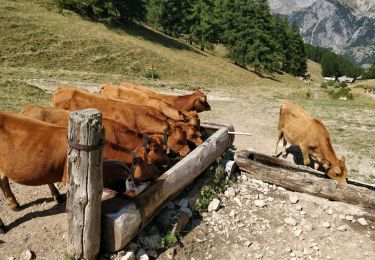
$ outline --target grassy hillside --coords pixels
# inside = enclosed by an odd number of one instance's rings
[[[123,79],[143,79],[150,70],[151,66],[155,66],[161,80],[182,83],[188,82],[189,85],[206,86],[228,85],[233,86],[251,85],[271,81],[267,79],[263,79],[254,73],[240,68],[222,59],[200,51],[185,44],[141,26],[133,25],[122,28],[109,28],[102,24],[88,21],[69,11],[57,9],[52,0],[48,1],[17,1],[1,0],[0,5],[0,72],[3,76],[15,74],[20,77],[38,75],[38,76],[68,78],[76,77],[82,80],[107,81],[119,81]]]

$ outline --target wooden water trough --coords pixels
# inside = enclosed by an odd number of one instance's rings
[[[121,249],[135,237],[142,229],[146,224],[150,222],[153,218],[163,207],[168,202],[174,198],[218,158],[233,144],[234,136],[229,134],[230,131],[234,131],[233,126],[229,125],[222,125],[214,123],[202,123],[201,126],[205,129],[209,136],[204,142],[193,150],[188,155],[163,174],[144,191],[136,197],[131,199],[111,191],[104,191],[102,202],[102,226],[101,231],[102,251],[111,252]]]
[[[238,150],[235,154],[235,161],[240,170],[250,174],[253,178],[261,180],[265,182],[278,185],[290,190],[300,192],[306,193],[335,201],[340,201],[360,206],[366,209],[369,214],[375,217],[375,185],[368,184],[352,180],[348,180],[348,185],[339,185],[336,181],[326,178],[324,173],[305,166],[297,165],[293,163],[266,155],[260,153],[243,150]]]

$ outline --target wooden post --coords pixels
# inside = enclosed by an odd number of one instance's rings
[[[68,181],[67,200],[68,222],[68,254],[77,259],[95,259],[100,249],[101,205],[101,200],[103,188],[102,173],[102,145],[104,141],[104,133],[102,123],[102,115],[97,109],[86,109],[80,111],[72,112],[69,117],[68,136],[68,141],[69,145],[68,152]]]
[[[320,98],[320,89],[319,88],[315,88],[314,91],[314,98],[315,100],[319,100]]]

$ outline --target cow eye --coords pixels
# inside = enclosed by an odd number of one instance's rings
[[[340,173],[338,172],[336,172],[336,176],[340,176]]]

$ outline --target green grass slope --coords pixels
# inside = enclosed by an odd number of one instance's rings
[[[60,10],[50,1],[17,1],[1,0],[0,5],[0,74],[27,76],[40,75],[64,77],[74,77],[102,82],[107,81],[118,81],[124,79],[142,79],[150,71],[150,67],[154,66],[161,80],[183,83],[188,81],[190,85],[203,85],[207,86],[228,85],[233,86],[250,85],[260,81],[269,81],[249,71],[238,67],[223,59],[200,51],[185,44],[139,25],[132,25],[125,28],[109,28],[102,24],[86,20],[70,11]]]

